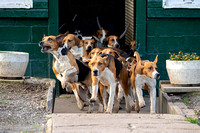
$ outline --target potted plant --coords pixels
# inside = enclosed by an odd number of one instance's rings
[[[200,84],[200,55],[199,57],[196,53],[190,54],[186,53],[185,55],[184,53],[180,51],[177,55],[169,53],[170,55],[170,59],[168,60],[166,60],[166,67],[167,71],[170,81],[171,84],[181,84],[185,85],[190,84]]]

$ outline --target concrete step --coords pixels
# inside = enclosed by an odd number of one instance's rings
[[[86,113],[88,110],[88,106],[85,106],[83,110],[81,110],[77,107],[76,100],[74,94],[64,94],[60,96],[55,99],[54,113]],[[145,97],[144,99],[146,104],[146,106],[140,110],[140,113],[145,114],[149,114],[150,110],[149,97]],[[120,105],[122,108],[123,109],[119,110],[119,113],[126,113],[125,108],[125,102],[124,99]],[[94,113],[96,113],[98,109],[98,105],[95,105],[94,109]],[[137,112],[133,110],[131,113],[135,113]],[[158,98],[157,100],[157,106],[158,104]]]
[[[200,126],[184,121],[184,117],[179,115],[161,114],[132,114],[99,114],[95,113],[91,114],[75,113],[57,113],[52,115],[53,133],[59,133],[76,132],[87,133],[91,132],[100,133],[106,132],[107,133],[113,133],[134,132],[155,132],[153,133],[160,132],[166,132],[183,133],[187,132],[198,133],[200,132]]]

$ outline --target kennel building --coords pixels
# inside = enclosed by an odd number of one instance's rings
[[[92,35],[98,28],[96,20],[97,15],[102,27],[109,30],[111,34],[120,35],[124,30],[126,25],[129,25],[127,33],[122,42],[126,46],[131,40],[136,39],[137,50],[141,55],[143,59],[153,60],[158,53],[158,69],[162,80],[168,78],[165,66],[165,60],[169,58],[168,52],[172,52],[171,53],[180,51],[187,52],[195,52],[200,53],[200,12],[199,8],[163,8],[163,3],[168,0],[122,0],[118,1],[114,0],[27,0],[22,3],[25,7],[21,7],[17,3],[22,1],[20,0],[14,0],[12,4],[8,3],[4,4],[5,0],[0,1],[0,50],[7,51],[19,51],[28,52],[30,57],[28,67],[26,72],[26,76],[40,77],[55,78],[51,67],[52,61],[52,55],[48,54],[44,54],[40,52],[41,48],[38,46],[38,42],[42,40],[43,35],[57,35],[68,30],[72,33],[74,29],[81,30],[83,35],[86,36]],[[188,0],[186,2],[194,2],[197,0]],[[73,23],[72,20],[75,15],[76,17]],[[59,88],[57,92],[59,96]],[[13,7],[9,5],[16,5]]]

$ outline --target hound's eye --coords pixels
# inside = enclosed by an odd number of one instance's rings
[[[113,42],[114,42],[114,39],[110,40]]]
[[[157,68],[154,69],[157,70]]]
[[[91,63],[91,66],[94,66],[94,63]]]
[[[68,42],[72,42],[72,40],[68,40]]]
[[[151,70],[154,68],[150,67],[148,68]]]
[[[109,54],[112,54],[112,52],[109,52]]]
[[[94,52],[91,53],[94,54]]]
[[[85,44],[88,44],[88,42],[85,42]]]
[[[99,66],[101,66],[103,64],[99,62],[98,65]]]
[[[50,38],[48,38],[48,41],[52,41],[52,39]]]
[[[100,36],[103,36],[101,33]]]

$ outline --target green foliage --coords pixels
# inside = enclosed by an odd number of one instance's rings
[[[200,120],[199,122],[197,118],[186,117],[184,120],[194,124],[196,124],[200,126]]]
[[[189,102],[188,98],[184,98],[183,101],[185,103],[189,103]]]
[[[182,54],[184,53],[182,51],[178,51],[180,52],[176,55],[175,53],[171,54],[169,51],[170,56],[170,60],[181,61],[188,61],[195,60],[199,60],[200,58],[199,59],[200,55],[199,57],[196,53],[189,54],[189,53]]]

